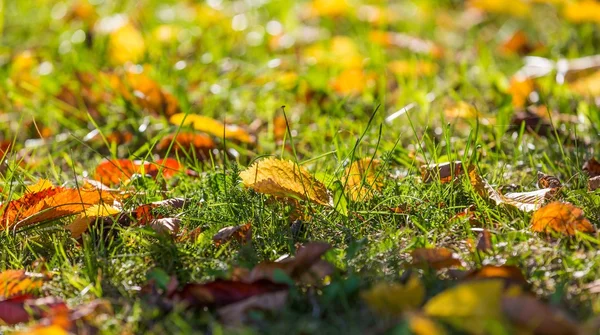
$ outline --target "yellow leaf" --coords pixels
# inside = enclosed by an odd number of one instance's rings
[[[253,138],[249,133],[242,128],[234,125],[225,125],[219,121],[211,118],[195,114],[191,114],[179,113],[172,116],[171,115],[170,122],[175,125],[181,125],[185,126],[190,125],[195,129],[207,133],[216,137],[224,137],[227,139],[232,139],[247,143],[253,143]]]
[[[585,0],[579,1],[569,2],[565,4],[563,12],[565,19],[571,22],[576,23],[593,22],[600,23],[600,5],[597,1],[591,0]]]
[[[53,324],[49,325],[40,325],[27,330],[27,331],[16,333],[18,335],[22,335],[26,334],[31,335],[67,335],[70,333],[69,332],[59,325],[56,325]]]
[[[432,62],[424,60],[420,60],[415,62],[404,60],[394,60],[387,64],[387,68],[394,74],[398,76],[403,77],[413,78],[431,76],[438,72],[438,65]]]
[[[411,275],[406,284],[394,283],[386,283],[384,282],[376,284],[366,292],[362,292],[361,296],[366,302],[371,309],[380,313],[387,314],[400,314],[405,311],[418,308],[423,302],[425,295],[425,289],[419,278],[415,275]]]
[[[578,79],[567,85],[572,92],[585,97],[595,97],[600,96],[600,71],[596,71],[596,72]]]
[[[326,187],[313,176],[304,168],[290,161],[273,158],[269,158],[258,161],[239,174],[245,186],[253,189],[257,192],[282,197],[295,197],[310,201],[324,205],[329,205],[329,195]]]
[[[91,223],[95,221],[97,217],[101,217],[108,216],[119,213],[121,210],[108,205],[103,204],[101,205],[95,205],[88,208],[75,219],[71,224],[66,227],[66,229],[70,230],[73,237],[76,238],[78,237],[86,231]]]
[[[322,16],[329,17],[333,17],[346,15],[352,8],[349,3],[345,0],[313,0],[309,5],[309,15],[312,17],[318,17]]]
[[[442,327],[429,317],[419,314],[411,313],[408,317],[408,322],[411,330],[413,334],[418,335],[445,335],[446,331]]]
[[[373,197],[374,193],[381,191],[383,184],[383,179],[381,174],[378,174],[378,169],[380,164],[379,160],[373,160],[370,158],[364,158],[354,162],[345,170],[343,182],[347,192],[353,201],[368,201]]]
[[[483,280],[481,281],[473,281],[467,282],[446,290],[433,297],[427,302],[423,308],[424,313],[429,316],[439,318],[451,323],[455,326],[471,333],[484,333],[486,326],[493,322],[497,322],[502,317],[501,302],[504,284],[502,280]]]
[[[132,24],[128,23],[110,33],[108,49],[110,62],[115,65],[121,65],[130,62],[135,63],[141,60],[144,55],[146,49],[144,40],[141,34]]]
[[[531,5],[527,2],[520,0],[509,1],[489,0],[472,0],[468,2],[471,6],[489,13],[504,14],[522,17],[530,14],[531,9]]]
[[[468,119],[477,118],[479,115],[478,111],[471,105],[463,101],[460,101],[444,109],[444,113],[447,118],[459,118]]]
[[[40,179],[36,184],[26,187],[26,192],[29,193],[33,193],[40,192],[49,188],[51,188],[55,186],[49,180],[45,179]]]

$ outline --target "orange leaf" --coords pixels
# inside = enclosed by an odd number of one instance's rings
[[[471,280],[476,279],[487,279],[489,278],[504,279],[517,284],[523,285],[527,284],[527,280],[523,275],[521,270],[517,267],[508,265],[499,266],[489,265],[485,265],[480,268],[471,271],[462,279],[467,279]]]
[[[169,158],[165,159],[158,160],[154,163],[139,161],[134,161],[126,159],[108,160],[101,163],[97,166],[95,173],[95,179],[103,183],[116,184],[129,179],[135,174],[147,174],[153,177],[156,177],[162,168],[162,174],[165,179],[172,177],[181,171],[183,168],[177,160]]]
[[[538,232],[543,232],[547,233],[552,232],[560,233],[569,236],[575,235],[576,231],[595,233],[595,228],[591,224],[584,216],[583,210],[569,203],[553,202],[536,211],[532,218],[532,230]]]
[[[207,160],[210,156],[210,151],[216,147],[214,141],[208,136],[191,132],[182,132],[177,134],[171,134],[163,138],[156,146],[160,152],[166,152],[171,147],[172,151],[176,153],[190,153],[191,150],[195,154],[195,158],[202,160]]]
[[[527,101],[529,95],[533,92],[535,88],[535,84],[532,78],[522,78],[518,76],[513,76],[510,80],[510,84],[508,92],[512,97],[512,103],[514,107],[523,107]]]
[[[29,274],[22,270],[7,270],[0,273],[0,297],[7,298],[18,295],[31,292],[40,289],[43,283],[43,278],[41,275],[36,277]]]
[[[446,248],[440,247],[438,248],[417,248],[411,252],[412,260],[412,265],[419,267],[430,267],[436,270],[458,266],[462,265],[460,259],[456,258],[454,253],[450,250]]]

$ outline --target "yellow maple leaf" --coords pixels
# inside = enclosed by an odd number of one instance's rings
[[[324,205],[329,205],[330,199],[328,192],[325,186],[320,182],[304,168],[288,160],[283,160],[275,158],[269,158],[258,161],[239,174],[245,186],[253,189],[257,192],[282,197],[295,197]]]
[[[224,137],[227,139],[232,139],[247,143],[251,143],[255,140],[247,131],[240,127],[235,125],[226,125],[221,122],[211,118],[195,114],[178,113],[171,116],[170,121],[173,124],[178,126],[180,125],[185,126],[190,125],[195,129],[217,137]]]
[[[375,192],[381,191],[383,184],[383,179],[381,174],[378,174],[378,169],[380,165],[379,160],[374,160],[370,158],[364,158],[354,162],[345,170],[343,183],[344,183],[346,191],[351,199],[354,201],[367,201],[371,199]]]
[[[415,275],[411,275],[406,284],[394,283],[378,283],[368,290],[362,293],[361,296],[366,302],[371,309],[380,313],[397,315],[409,310],[418,308],[423,302],[425,295],[425,289],[419,278]]]
[[[121,65],[130,62],[134,63],[140,61],[144,55],[146,48],[143,37],[139,31],[132,24],[128,23],[110,33],[108,49],[109,54],[108,56],[111,63],[115,65]]]

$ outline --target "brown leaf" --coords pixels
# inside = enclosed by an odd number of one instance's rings
[[[548,175],[538,171],[537,175],[538,181],[538,187],[542,189],[549,188],[558,188],[562,187],[562,183],[560,181],[557,177]]]
[[[524,31],[518,30],[502,43],[499,49],[501,52],[507,55],[514,54],[525,55],[533,51],[534,47],[530,43],[528,38]]]
[[[322,255],[332,247],[329,244],[320,242],[312,242],[303,246],[297,250],[295,257],[290,257],[278,262],[263,262],[254,267],[245,280],[251,282],[262,279],[274,279],[274,274],[278,271],[282,271],[293,279],[297,280],[304,283],[313,283],[332,273],[333,267],[328,263],[321,260]]]
[[[179,229],[181,221],[179,218],[159,218],[161,219],[156,219],[147,224],[154,230],[158,233],[175,236],[179,233]]]
[[[304,168],[290,161],[273,158],[269,158],[258,161],[239,174],[245,186],[253,189],[257,192],[271,195],[279,197],[295,197],[314,202],[323,205],[329,205],[330,198],[326,187],[313,176]]]
[[[379,160],[374,160],[370,158],[363,158],[352,163],[344,172],[344,177],[342,182],[345,186],[346,191],[351,199],[354,201],[367,201],[371,199],[375,192],[381,191],[383,184],[383,177],[378,171],[380,163]]]
[[[221,229],[213,236],[213,240],[214,244],[218,247],[223,244],[231,240],[235,240],[240,243],[245,243],[251,240],[252,234],[252,227],[250,222],[242,225],[236,226],[231,226],[225,227]]]
[[[583,211],[579,208],[569,203],[553,202],[536,211],[532,218],[532,231],[539,232],[550,233],[552,232],[572,236],[576,234],[576,231],[587,232],[591,233],[597,231],[585,217]]]
[[[588,182],[588,189],[590,192],[594,191],[599,188],[600,188],[600,175],[589,179]]]
[[[519,326],[536,334],[553,335],[558,335],[579,334],[579,329],[577,323],[568,316],[555,308],[543,303],[533,296],[525,295],[517,296],[504,296],[502,299],[502,309],[507,318]]]
[[[58,310],[68,309],[67,308],[66,304],[60,299],[52,297],[35,299],[29,295],[21,295],[0,301],[0,320],[6,324],[11,325],[30,321],[32,319],[38,319],[46,316]]]
[[[487,253],[493,251],[493,244],[491,240],[491,233],[486,229],[485,229],[479,234],[476,247],[476,249],[480,251]]]
[[[430,267],[437,270],[453,267],[458,267],[462,266],[461,260],[457,258],[455,254],[449,249],[441,247],[436,248],[417,248],[411,252],[412,260],[412,265],[418,267]]]
[[[224,324],[231,325],[240,325],[246,322],[248,312],[255,310],[268,311],[274,312],[280,310],[285,304],[287,300],[288,291],[278,291],[254,296],[247,299],[221,307],[216,311],[219,318]]]
[[[269,280],[261,280],[250,283],[246,282],[226,280],[219,279],[212,282],[202,284],[192,283],[185,285],[181,291],[175,294],[176,297],[186,302],[192,307],[200,308],[203,307],[220,307],[247,299],[251,297],[273,292],[284,291],[288,289],[288,285],[274,283]]]
[[[582,167],[583,171],[587,172],[590,178],[594,178],[595,177],[600,176],[600,162],[599,162],[594,158],[590,158]]]
[[[462,163],[459,161],[455,161],[453,162],[449,162],[438,164],[422,165],[420,169],[423,181],[427,183],[431,182],[435,180],[440,180],[441,183],[447,183],[452,181],[462,174],[463,170]]]

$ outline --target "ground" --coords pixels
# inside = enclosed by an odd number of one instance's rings
[[[0,230],[0,316],[2,331],[32,331],[123,333],[357,333],[538,333],[542,334],[597,333],[600,326],[600,261],[599,246],[600,194],[591,178],[599,172],[600,124],[598,59],[593,58],[600,44],[600,5],[594,1],[345,1],[57,1],[0,1],[0,121]]]

